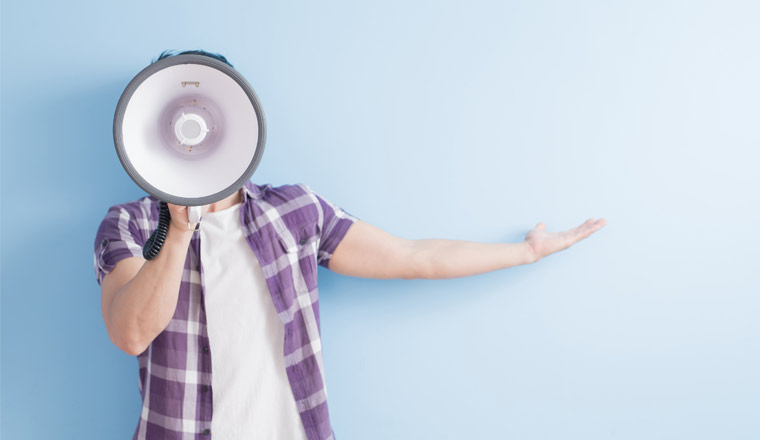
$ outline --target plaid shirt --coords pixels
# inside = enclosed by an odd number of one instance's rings
[[[243,196],[240,216],[245,238],[261,264],[273,303],[284,325],[284,352],[286,372],[308,440],[335,439],[329,420],[320,333],[317,280],[317,264],[326,268],[334,250],[356,218],[315,193],[305,184],[276,186],[252,184],[249,180],[241,190]],[[211,439],[212,399],[211,377],[212,369],[204,301],[203,271],[200,259],[200,233],[194,231],[185,262],[176,310],[168,325],[137,358],[139,370],[138,384],[142,399],[142,411],[133,439],[160,440]],[[110,207],[100,225],[94,243],[94,267],[99,284],[121,259],[142,256],[143,245],[159,222],[159,200],[151,195],[140,199]]]

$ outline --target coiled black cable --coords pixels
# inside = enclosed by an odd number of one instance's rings
[[[163,201],[159,201],[159,219],[157,227],[146,242],[143,248],[143,257],[147,260],[151,260],[157,256],[163,245],[166,239],[168,232],[171,219],[170,213],[167,202]],[[200,223],[196,223],[195,231],[199,230]]]
[[[167,235],[171,219],[168,204],[164,201],[160,201],[159,206],[160,211],[158,225],[145,244],[143,248],[143,257],[147,260],[151,260],[157,256],[163,245]]]

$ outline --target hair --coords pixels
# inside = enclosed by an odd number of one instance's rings
[[[235,68],[223,55],[216,53],[209,52],[202,50],[189,50],[181,52],[177,52],[176,50],[164,50],[156,59],[151,62],[151,64],[162,59],[177,55],[188,54],[193,54],[207,56],[223,62],[231,67]]]

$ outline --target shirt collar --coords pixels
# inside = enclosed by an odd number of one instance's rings
[[[243,184],[243,190],[244,202],[250,199],[259,199],[262,197],[265,190],[271,187],[271,184],[267,184],[262,187],[260,187],[249,180]]]

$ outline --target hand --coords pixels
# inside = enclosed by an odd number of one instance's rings
[[[525,239],[533,253],[533,262],[538,261],[544,257],[556,252],[566,249],[577,242],[585,238],[606,225],[606,220],[602,218],[595,221],[591,218],[581,225],[567,231],[556,233],[551,233],[546,231],[546,226],[543,222],[539,222],[534,229],[528,232]]]
[[[170,227],[182,231],[189,231],[188,226],[189,219],[188,214],[188,206],[176,205],[167,203],[170,212],[171,222]],[[205,215],[211,205],[202,205],[202,215]],[[196,224],[191,224],[193,230],[196,226]]]

